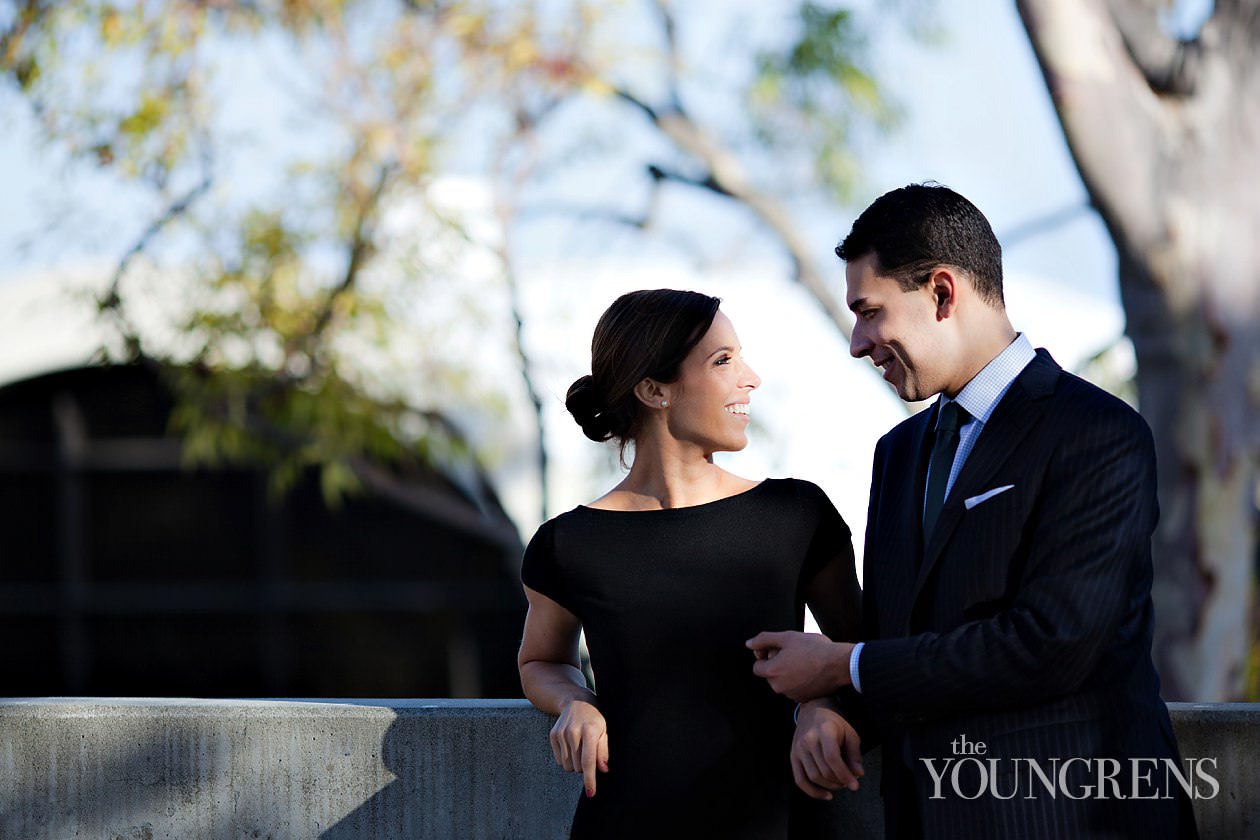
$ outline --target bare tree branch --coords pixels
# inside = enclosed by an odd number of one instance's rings
[[[152,222],[135,243],[121,258],[105,292],[97,301],[98,311],[110,316],[118,329],[130,355],[138,359],[147,357],[139,333],[125,313],[121,293],[121,284],[131,264],[165,228],[188,211],[191,206],[208,191],[212,184],[209,161],[206,157],[202,180],[182,196],[168,206],[164,212]]]
[[[379,207],[382,196],[397,168],[394,164],[388,163],[381,166],[377,174],[377,179],[371,193],[359,208],[350,242],[346,269],[340,282],[329,294],[324,306],[310,332],[301,339],[300,344],[309,350],[318,342],[330,323],[337,299],[353,287],[364,264],[370,255],[373,248],[371,232],[371,224]]]
[[[647,169],[655,184],[668,180],[708,190],[723,196],[732,198],[736,197],[711,175],[701,179],[691,177],[664,168],[655,164],[649,164]]]
[[[624,88],[618,87],[613,91],[617,97],[641,110],[651,123],[658,124],[660,119],[657,112],[653,107]]]
[[[500,250],[500,256],[505,284],[508,290],[510,310],[513,320],[513,345],[520,362],[520,373],[535,416],[538,432],[537,458],[538,458],[541,518],[545,522],[549,517],[550,510],[549,497],[549,457],[547,444],[544,408],[540,390],[533,376],[533,363],[524,339],[525,321],[521,304],[520,282],[515,269],[510,247],[506,242],[508,222],[503,223],[505,243]]]
[[[669,0],[654,0],[654,4],[661,21],[662,29],[666,44],[667,66],[667,89],[671,104],[674,109],[681,111],[682,107],[679,83],[680,59],[677,40],[677,31],[676,22],[671,9]]]
[[[230,12],[246,12],[258,18],[261,13],[258,3],[254,0],[192,0],[192,4],[211,10]]]
[[[536,207],[525,207],[518,210],[517,217],[521,219],[543,218],[549,216],[573,217],[583,221],[602,221],[643,230],[650,226],[652,219],[650,209],[639,215],[620,213],[604,208],[549,202]]]
[[[712,134],[694,122],[686,112],[679,109],[659,112],[628,91],[617,88],[617,96],[642,111],[669,140],[704,167],[706,174],[698,178],[683,176],[658,168],[653,173],[654,177],[679,181],[708,189],[733,199],[748,207],[777,237],[792,260],[795,279],[806,288],[847,341],[851,335],[850,315],[830,290],[808,242],[804,239],[786,207],[776,198],[756,188],[751,182],[737,158]]]
[[[1188,41],[1169,37],[1160,26],[1159,15],[1163,4],[1149,0],[1108,0],[1112,17],[1134,64],[1139,68],[1153,91],[1159,94],[1185,96],[1194,93],[1200,74],[1202,63],[1201,43],[1196,39]]]
[[[402,6],[408,11],[421,14],[426,14],[439,15],[446,11],[446,4],[437,0],[401,0]]]
[[[500,238],[495,251],[500,263],[503,279],[508,292],[509,307],[513,321],[513,348],[520,363],[520,373],[536,420],[541,520],[546,521],[550,514],[549,477],[549,452],[546,439],[545,413],[541,394],[533,374],[533,362],[524,338],[525,322],[523,311],[520,284],[512,247],[512,221],[518,214],[519,196],[536,168],[538,156],[535,128],[553,108],[548,106],[540,115],[518,114],[515,133],[502,143],[494,166],[495,202],[500,231]],[[507,159],[512,148],[524,146],[528,157],[510,178],[507,173]]]
[[[28,0],[16,11],[12,25],[0,33],[0,68],[17,71],[13,64],[16,50],[26,33],[45,14],[51,10],[53,4],[44,0]]]
[[[305,353],[309,363],[304,369],[286,364],[282,369],[245,395],[242,428],[251,434],[280,448],[294,451],[308,443],[276,428],[265,418],[264,405],[299,382],[313,380],[323,369],[324,365],[318,352],[318,345],[331,322],[337,299],[353,288],[372,250],[371,224],[383,194],[397,168],[391,162],[379,167],[375,186],[358,209],[354,230],[349,241],[347,266],[340,282],[328,293],[323,306],[310,330],[291,339],[285,347],[285,358],[290,359],[299,352]],[[225,406],[218,406],[218,417],[226,421],[229,415]],[[211,370],[199,367],[193,371],[205,377],[211,376]]]
[[[1020,224],[1000,236],[999,240],[1006,249],[1016,246],[1026,240],[1034,238],[1057,228],[1093,210],[1092,206],[1087,202],[1077,203]]]

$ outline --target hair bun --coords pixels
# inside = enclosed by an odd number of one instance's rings
[[[565,403],[567,409],[581,427],[587,437],[597,442],[607,441],[612,435],[606,415],[607,407],[604,395],[592,376],[588,374],[577,379],[568,390]]]

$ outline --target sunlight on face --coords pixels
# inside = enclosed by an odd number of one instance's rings
[[[855,358],[870,357],[872,362],[883,371],[883,377],[904,401],[916,401],[929,398],[942,390],[934,303],[931,293],[925,288],[907,292],[892,278],[876,273],[876,256],[872,253],[846,265],[847,303],[856,316],[849,350]]]
[[[747,445],[746,429],[750,419],[750,394],[762,381],[741,356],[741,347],[733,326],[725,314],[719,311],[709,329],[680,365],[680,377],[671,387],[672,394],[669,429],[673,438],[692,442],[702,447],[707,454],[718,451],[739,451]]]

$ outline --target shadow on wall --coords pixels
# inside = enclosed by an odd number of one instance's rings
[[[0,701],[0,827],[0,839],[45,840],[80,837],[138,840],[149,837],[309,839],[317,837],[395,840],[422,838],[564,838],[580,789],[580,780],[555,767],[546,736],[552,721],[522,701],[383,700],[295,701],[31,698]]]
[[[153,822],[138,816],[165,810],[170,791],[198,790],[201,781],[196,763],[183,760],[187,732],[178,720],[163,721],[163,732],[154,732],[147,720],[120,718],[90,734],[56,716],[19,721],[20,731],[13,732],[6,714],[0,720],[6,731],[4,750],[0,751],[0,838],[108,837],[112,840],[140,840],[153,837]],[[41,773],[26,776],[21,765],[47,762]],[[100,804],[84,809],[84,803]]]
[[[341,705],[260,701],[68,698],[21,698],[0,702],[0,731],[6,734],[0,749],[0,837],[42,840],[82,837],[134,840],[153,837],[232,838],[246,836],[281,838],[310,838],[383,786],[377,779],[377,746],[393,715],[387,710]]]
[[[359,840],[366,837],[379,838],[528,838],[561,840],[568,837],[570,818],[581,791],[581,777],[563,772],[554,762],[547,739],[551,719],[523,705],[496,709],[496,725],[487,726],[486,711],[475,701],[424,701],[391,706],[396,716],[381,740],[382,782],[387,772],[393,776],[379,791],[322,834],[320,840]],[[433,715],[439,707],[445,714]]]
[[[511,838],[534,840],[563,840],[568,837],[571,817],[581,794],[581,777],[561,770],[552,757],[547,734],[553,719],[524,706],[500,711],[501,718],[489,727],[483,713],[465,713],[452,705],[440,719],[433,716],[433,707],[392,706],[397,716],[382,738],[380,764],[396,778],[321,835],[321,840],[361,840],[365,838],[400,838],[492,840]],[[864,758],[871,773],[860,797],[840,794],[831,802],[805,810],[817,822],[815,836],[849,840],[874,840],[883,836],[883,821],[877,793],[879,757],[872,753]]]

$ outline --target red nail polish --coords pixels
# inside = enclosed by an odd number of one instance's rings
[[[587,788],[585,791],[585,795],[589,798],[593,798],[594,794],[594,793],[591,789]]]

